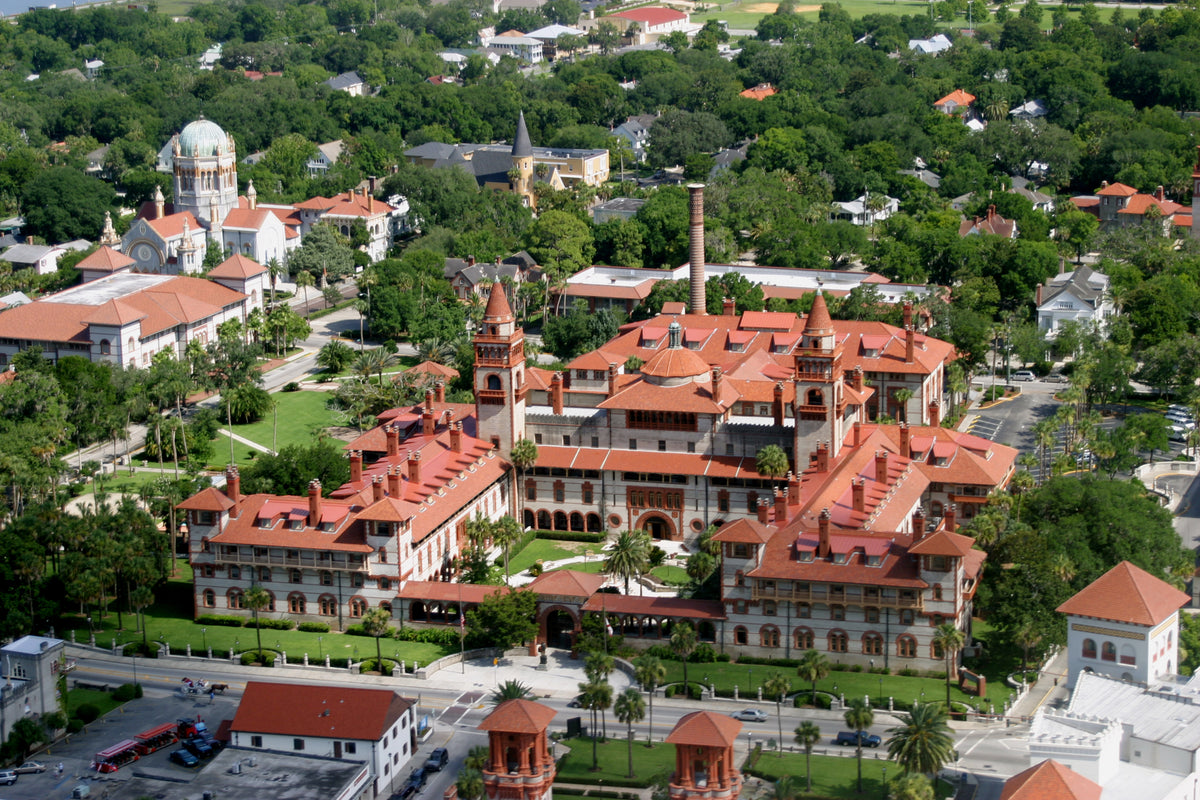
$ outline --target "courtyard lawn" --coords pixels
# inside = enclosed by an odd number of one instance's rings
[[[87,689],[69,689],[66,694],[66,712],[68,717],[74,716],[76,710],[83,704],[90,704],[98,708],[101,717],[122,705],[119,701],[115,700],[110,692]],[[69,684],[71,680],[68,676],[67,680]],[[130,683],[132,680],[132,675],[130,675]]]
[[[556,571],[569,570],[597,574],[603,573],[604,561],[597,559],[586,562],[569,564],[561,567],[557,567],[548,571]]]
[[[335,424],[338,418],[338,413],[325,408],[328,393],[315,391],[297,391],[293,392],[278,392],[271,395],[277,406],[279,424],[276,437],[275,412],[269,412],[260,420],[254,423],[233,426],[234,433],[270,449],[277,450],[289,445],[299,444],[306,445],[312,442],[315,434]]]
[[[113,494],[138,494],[143,487],[162,477],[174,479],[174,473],[169,463],[165,471],[137,471],[130,475],[127,468],[118,469],[115,475],[101,476],[99,480],[95,479],[85,487],[83,494],[93,494],[100,490]],[[184,478],[186,474],[181,468],[179,476]]]
[[[535,539],[518,552],[510,552],[509,567],[511,574],[518,574],[529,569],[537,561],[545,562],[581,556],[588,554],[592,563],[598,563],[602,545],[598,543],[591,543]],[[585,569],[585,564],[581,562],[567,567],[584,571],[598,571]]]
[[[610,739],[597,743],[598,771],[592,772],[592,739],[584,737],[562,741],[571,751],[558,762],[556,781],[564,783],[602,784],[614,786],[649,786],[669,776],[675,767],[675,747],[661,743],[647,749],[643,741],[635,741],[633,749],[634,779],[628,779],[628,743],[625,737],[625,726],[615,722],[609,713]],[[580,712],[585,724],[590,724],[590,712]]]
[[[846,757],[813,755],[811,759],[812,767],[812,794],[801,790],[797,797],[830,798],[864,798],[885,797],[884,784],[884,770],[894,778],[901,773],[899,768],[886,760],[886,750],[881,748],[873,750],[864,749],[862,767],[864,794],[857,793],[857,759],[848,753]],[[798,788],[802,790],[806,787],[806,760],[803,754],[786,754],[780,757],[765,748],[753,766],[744,771],[773,782],[785,776],[794,776]],[[954,794],[954,786],[940,780],[933,796],[945,798]]]
[[[685,568],[671,565],[662,565],[651,570],[651,574],[667,585],[681,586],[686,585],[691,582]]]
[[[870,696],[873,707],[886,707],[889,697],[894,698],[897,707],[907,707],[914,702],[936,702],[945,698],[945,683],[944,679],[885,675],[865,672],[835,671],[817,684],[818,691],[843,696],[847,699]],[[739,687],[739,697],[743,699],[756,698],[758,688],[776,671],[792,681],[792,693],[804,692],[806,699],[811,686],[797,677],[795,667],[725,663],[689,663],[688,678],[691,683],[705,682],[715,686],[718,694],[731,696],[735,685]],[[964,694],[956,685],[951,690],[952,703],[968,703],[973,708],[979,706],[986,712],[990,703],[999,711],[1012,691],[1002,680],[989,678],[987,700]],[[682,662],[664,661],[667,671],[666,683],[683,682]]]

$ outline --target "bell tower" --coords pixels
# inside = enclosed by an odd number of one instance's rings
[[[794,403],[795,431],[794,451],[798,468],[802,470],[804,465],[800,460],[815,449],[818,442],[828,440],[830,456],[837,457],[844,434],[843,416],[845,405],[843,389],[842,344],[837,342],[833,325],[822,293],[818,291],[807,319],[800,343],[795,352],[795,399]]]
[[[520,195],[524,204],[528,207],[534,206],[533,184],[534,168],[534,155],[530,137],[522,111],[519,116],[514,142],[511,152],[512,163],[511,178],[512,191]]]
[[[528,389],[525,374],[523,330],[516,325],[503,285],[497,281],[492,286],[483,318],[474,341],[475,351],[474,384],[478,425],[478,438],[491,442],[504,454],[510,452],[514,443],[525,437],[525,401]]]

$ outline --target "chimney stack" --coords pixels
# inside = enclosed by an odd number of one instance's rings
[[[1155,199],[1161,202],[1165,200],[1164,188],[1162,185],[1158,185],[1154,194]]]
[[[829,468],[829,450],[828,443],[820,441],[817,445],[817,472],[827,472]]]
[[[888,481],[888,452],[881,450],[877,450],[875,454],[875,481],[885,485]]]
[[[910,430],[907,423],[901,423],[900,428],[900,455],[905,459],[911,458],[910,439]]]
[[[445,403],[445,381],[440,380],[435,383],[435,401],[438,403]]]
[[[926,520],[924,508],[919,505],[912,515],[913,535],[914,537],[913,542],[914,544],[920,541],[924,538],[926,526]]]
[[[704,221],[704,184],[693,183],[687,186],[689,194],[689,252],[690,304],[689,313],[697,315],[706,315],[705,274]]]
[[[616,380],[618,373],[618,365],[615,363],[610,363],[608,367],[607,384],[607,393],[609,397],[614,396],[616,391]]]
[[[1043,301],[1043,289],[1044,285],[1040,283],[1036,286],[1035,305],[1040,306]],[[1062,265],[1060,260],[1060,266],[1059,273],[1062,274]]]
[[[787,512],[789,495],[788,489],[785,487],[780,489],[775,489],[775,525],[782,525],[786,520],[788,516]]]
[[[928,424],[933,427],[937,427],[940,426],[940,401],[934,399],[929,403],[928,412],[929,422]]]
[[[907,327],[905,331],[905,363],[911,363],[914,361],[915,347],[915,332],[911,327]]]
[[[435,394],[433,388],[427,388],[425,392],[425,397],[424,406],[425,410],[432,410],[433,408]]]
[[[421,482],[421,456],[420,452],[414,452],[410,454],[408,462],[409,472],[409,480],[418,486]]]
[[[855,512],[865,512],[865,481],[860,478],[852,480],[852,507]]]
[[[387,474],[387,480],[388,494],[395,499],[401,499],[402,493],[402,477],[401,468],[398,464],[394,466],[389,466]]]
[[[388,457],[396,457],[399,453],[399,433],[394,424],[389,424],[385,426],[386,445],[386,453]]]
[[[956,516],[956,504],[951,503],[946,505],[944,515],[944,520],[943,529],[948,532],[954,533],[957,529]]]
[[[432,436],[435,432],[435,417],[431,409],[427,408],[422,413],[422,434],[428,436]]]
[[[769,501],[764,497],[760,497],[757,502],[757,518],[759,523],[765,525],[769,524]]]
[[[789,471],[787,476],[788,500],[791,505],[799,505],[800,491],[800,483],[799,479],[794,472]]]
[[[853,425],[853,446],[856,448],[860,447],[862,443],[862,423],[859,421],[855,421]]]
[[[226,495],[235,505],[240,502],[241,497],[240,490],[240,477],[238,468],[234,465],[229,465],[226,470]]]
[[[350,470],[350,478],[352,482],[357,482],[362,480],[362,455],[361,451],[354,450],[349,454]]]
[[[913,311],[912,302],[905,302],[903,305],[903,325],[906,329],[912,326]]]
[[[309,526],[314,527],[320,524],[322,497],[321,499],[321,484],[319,480],[313,479],[308,486],[309,514]]]
[[[552,411],[555,415],[563,415],[563,378],[561,372],[555,372],[551,378],[550,396]]]
[[[732,298],[724,297],[722,305],[723,315],[728,316],[736,316],[736,301]]]
[[[829,510],[826,506],[820,513],[818,520],[819,541],[817,555],[821,558],[828,558],[831,549],[830,532],[830,523],[831,515]]]
[[[462,426],[461,422],[456,422],[450,424],[450,435],[451,449],[456,453],[463,453],[462,436]]]
[[[865,390],[865,378],[863,370],[861,366],[855,366],[851,374],[852,376],[852,384],[854,389],[860,392]]]
[[[783,426],[785,413],[784,402],[784,387],[782,382],[777,382],[774,387],[773,394],[773,408],[774,422],[776,426]]]
[[[715,366],[711,368],[712,391],[712,399],[718,402],[722,386],[722,371],[720,366]]]
[[[372,481],[372,492],[373,502],[380,502],[385,496],[385,489],[384,476],[380,475],[376,475]]]

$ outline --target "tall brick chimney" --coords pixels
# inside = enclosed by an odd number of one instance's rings
[[[886,484],[888,481],[888,453],[878,449],[875,454],[875,478],[876,482]]]
[[[704,219],[704,184],[692,183],[687,186],[689,194],[689,260],[690,298],[689,313],[697,315],[706,315],[705,274]]]
[[[550,396],[552,411],[555,415],[562,415],[563,411],[563,377],[561,372],[555,372],[551,379]]]
[[[860,478],[852,480],[851,484],[852,492],[852,507],[855,512],[865,512],[865,481]]]
[[[350,478],[352,482],[359,482],[362,478],[362,452],[355,450],[350,452],[349,456],[350,472]]]
[[[712,391],[712,397],[714,401],[719,400],[722,386],[723,374],[720,366],[715,366],[711,368]]]
[[[915,332],[912,327],[905,328],[905,363],[912,363],[915,355]]]
[[[615,363],[610,363],[608,367],[607,384],[607,393],[609,397],[615,396],[616,388],[616,380],[618,373],[618,365]]]
[[[900,455],[904,458],[911,458],[911,448],[910,439],[911,433],[907,423],[901,423],[900,428]]]
[[[723,299],[722,308],[723,315],[728,316],[736,316],[736,301],[732,298],[727,297]]]
[[[773,410],[774,422],[776,426],[782,426],[784,423],[785,410],[784,405],[784,386],[782,382],[777,382],[774,387],[773,392]]]
[[[385,496],[385,480],[383,475],[376,475],[372,480],[371,486],[373,502],[380,502]]]
[[[856,366],[851,372],[853,389],[860,392],[865,389],[865,378],[863,370],[861,366]]]
[[[787,475],[788,501],[791,505],[798,505],[800,497],[800,481],[794,472],[789,471]]]
[[[826,506],[820,513],[818,520],[818,526],[819,540],[817,554],[819,558],[828,558],[831,549],[830,528],[831,515],[829,510]]]
[[[398,455],[399,451],[399,430],[392,424],[385,425],[386,447],[386,453],[388,457],[394,457]]]
[[[439,380],[435,384],[435,401],[438,403],[445,403],[445,381]]]
[[[395,499],[400,499],[402,495],[402,474],[400,465],[389,466],[387,474],[387,480],[388,494]]]
[[[450,439],[452,452],[463,453],[462,434],[462,422],[455,422],[450,424]]]
[[[419,451],[415,451],[410,454],[408,462],[409,472],[409,480],[413,483],[419,485],[421,482],[421,455]]]
[[[241,498],[240,489],[240,477],[238,468],[234,465],[229,465],[226,470],[226,496],[235,504],[239,503]]]
[[[946,505],[944,513],[944,520],[943,529],[949,532],[955,532],[957,528],[956,515],[956,504],[951,503]]]
[[[940,426],[940,400],[934,399],[929,404],[928,409],[929,425],[935,427]]]
[[[434,413],[429,407],[422,411],[421,421],[422,419],[422,433],[427,436],[431,436],[435,433],[436,425],[436,419]]]
[[[432,410],[434,403],[435,393],[432,388],[426,388],[425,395],[424,406],[425,410]]]
[[[770,503],[766,497],[759,497],[757,503],[757,517],[759,523],[765,525],[769,524],[769,517]]]
[[[829,450],[828,443],[820,441],[817,445],[816,457],[817,455],[817,472],[827,472],[829,468]]]
[[[926,527],[926,518],[923,506],[918,506],[912,515],[913,537],[914,544],[924,538]]]
[[[308,486],[309,516],[309,526],[316,527],[320,522],[322,501],[321,494],[321,484],[319,480],[313,479]]]
[[[787,513],[789,494],[788,490],[785,486],[784,488],[776,489],[774,496],[775,504],[774,513],[776,525],[781,525],[787,520],[788,512]]]
[[[853,446],[856,448],[860,447],[862,443],[862,423],[859,421],[855,421],[853,425]]]

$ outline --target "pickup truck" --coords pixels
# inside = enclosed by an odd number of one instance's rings
[[[842,746],[856,746],[860,744],[860,738],[861,736],[861,746],[873,748],[880,746],[882,739],[877,735],[865,733],[867,732],[842,731],[837,734],[833,743]]]

